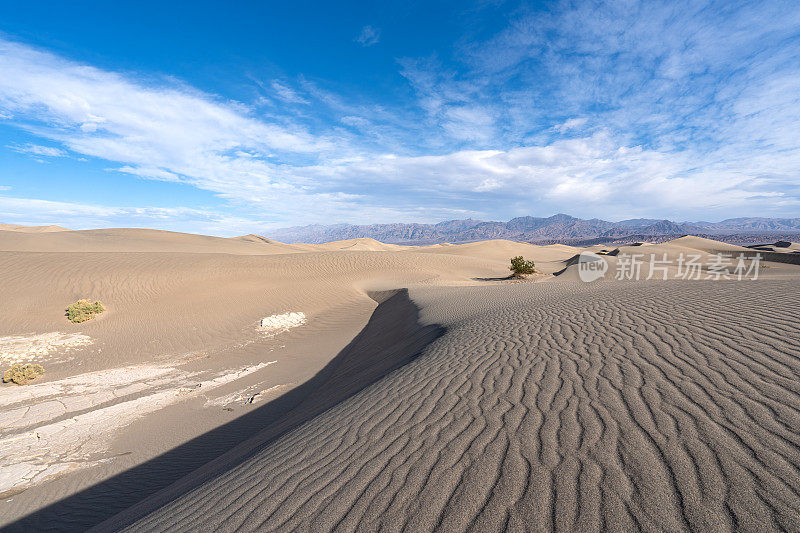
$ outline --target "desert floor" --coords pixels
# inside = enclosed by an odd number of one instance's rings
[[[609,276],[593,283],[580,282],[575,256],[586,250],[500,241],[419,247],[389,245],[366,239],[316,245],[287,245],[252,235],[230,239],[134,229],[70,231],[0,227],[0,363],[37,362],[47,373],[29,385],[0,384],[0,526],[13,530],[208,530],[401,530],[418,531],[581,530],[800,530],[800,269],[796,249],[765,251],[758,280],[717,280],[707,267],[699,280],[675,279],[677,257],[693,254],[709,265],[717,253],[753,255],[751,250],[693,237],[608,251]],[[653,280],[614,280],[613,272],[629,254],[641,254],[645,274],[655,258],[669,263]],[[64,316],[64,307],[81,298],[101,299],[108,311],[88,322],[72,325]],[[506,280],[508,259],[517,254],[536,261],[539,272],[524,281]]]

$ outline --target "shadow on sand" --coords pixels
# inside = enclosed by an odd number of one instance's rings
[[[406,289],[369,294],[378,304],[365,328],[334,358],[310,380],[271,402],[142,464],[33,513],[8,526],[4,531],[83,531],[96,526],[98,531],[114,531],[130,524],[140,517],[245,459],[282,435],[349,397],[417,357],[425,347],[445,332],[442,327],[435,325],[422,326],[419,322],[419,310],[410,299]]]
[[[472,280],[477,281],[483,281],[487,282],[496,281],[509,281],[514,279],[513,275],[507,275],[509,276],[495,277],[475,277],[471,278]]]

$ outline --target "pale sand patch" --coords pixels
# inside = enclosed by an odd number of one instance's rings
[[[201,372],[188,372],[166,365],[137,365],[76,376],[59,381],[0,391],[0,405],[5,407],[0,414],[0,453],[0,496],[8,496],[69,471],[90,466],[109,459],[107,455],[110,444],[120,429],[149,414],[177,402],[196,396],[262,369],[277,361],[271,361],[212,375]]]
[[[56,356],[56,352],[61,355],[76,347],[89,345],[93,343],[93,338],[79,333],[63,333],[57,331],[35,335],[21,335],[0,337],[0,364],[11,364],[25,362],[41,362],[51,360]]]
[[[306,323],[307,321],[305,313],[301,312],[290,312],[286,313],[273,315],[261,319],[260,326],[261,330],[273,335],[280,332],[286,331],[292,328],[300,326]]]

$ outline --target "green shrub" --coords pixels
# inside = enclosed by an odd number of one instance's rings
[[[91,319],[96,315],[105,311],[105,308],[102,303],[98,301],[92,302],[87,299],[83,299],[71,305],[66,309],[66,315],[69,320],[74,323],[81,323]]]
[[[509,269],[512,271],[512,278],[522,278],[526,275],[535,273],[535,265],[533,261],[525,260],[522,256],[519,256],[511,258],[511,265]]]
[[[37,378],[45,372],[44,368],[38,364],[24,364],[16,363],[4,373],[3,381],[6,383],[12,382],[19,385],[23,385]]]

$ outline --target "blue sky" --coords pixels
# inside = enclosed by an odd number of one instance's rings
[[[739,216],[800,216],[800,5],[796,1],[736,2],[668,1],[572,2],[241,2],[226,7],[217,2],[27,2],[0,3],[0,223],[59,224],[73,228],[133,226],[232,235],[312,223],[432,222],[467,217],[502,220],[521,215],[547,216],[557,212],[616,220],[639,217],[710,221]]]

